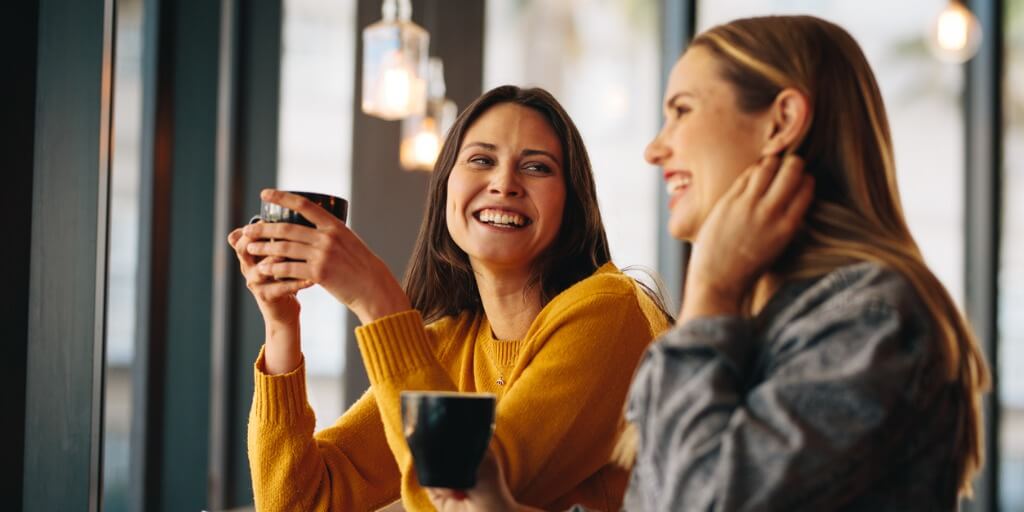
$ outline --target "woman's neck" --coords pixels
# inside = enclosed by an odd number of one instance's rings
[[[483,308],[495,337],[501,340],[520,340],[524,338],[537,315],[542,308],[539,287],[529,287],[530,273],[528,269],[521,271],[496,270],[480,265],[474,265],[474,272]]]

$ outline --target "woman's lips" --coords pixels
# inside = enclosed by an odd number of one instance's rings
[[[666,171],[664,176],[666,184],[666,192],[669,196],[669,208],[671,209],[682,196],[692,183],[692,174],[685,171]]]

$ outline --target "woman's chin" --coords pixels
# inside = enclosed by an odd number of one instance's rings
[[[532,260],[524,255],[505,253],[494,251],[482,251],[475,254],[470,254],[469,258],[473,267],[477,269],[485,268],[494,271],[517,271],[531,268]]]
[[[670,218],[668,225],[668,231],[671,237],[677,240],[691,242],[696,238],[697,230],[693,223],[688,220],[690,219],[682,219],[678,220]]]

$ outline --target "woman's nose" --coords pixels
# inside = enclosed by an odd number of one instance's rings
[[[501,166],[492,174],[492,178],[489,189],[490,193],[505,196],[515,197],[523,195],[523,190],[519,180],[519,176],[515,169],[514,165],[509,164]]]
[[[662,134],[660,133],[646,146],[644,153],[644,157],[647,162],[653,165],[661,165],[670,154],[670,150],[661,140]]]

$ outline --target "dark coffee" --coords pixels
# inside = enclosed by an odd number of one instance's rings
[[[475,486],[477,471],[490,442],[494,427],[496,397],[492,394],[419,391],[406,391],[401,393],[401,405],[405,437],[412,453],[417,477],[421,486],[460,489],[469,489]]]
[[[297,212],[273,203],[262,201],[259,219],[269,223],[283,222],[303,225],[309,227],[316,227]],[[290,193],[302,196],[326,210],[343,222],[347,221],[348,202],[344,199],[331,195],[307,192],[288,191]]]

